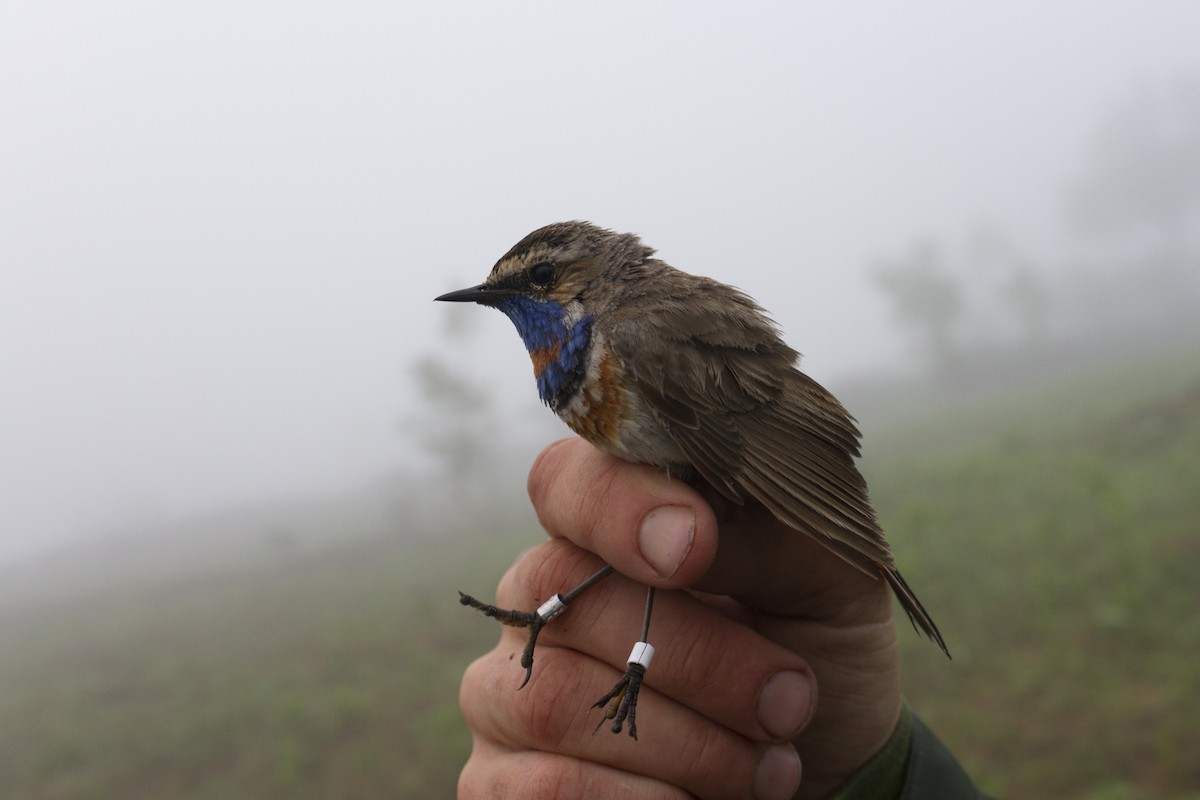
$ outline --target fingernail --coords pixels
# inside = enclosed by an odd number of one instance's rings
[[[801,765],[797,752],[789,745],[777,745],[766,750],[757,770],[754,786],[754,797],[758,800],[785,800],[792,797],[799,787],[801,775]]]
[[[811,714],[813,703],[813,693],[811,681],[806,675],[796,671],[781,671],[772,676],[763,687],[758,700],[757,714],[759,722],[770,735],[778,739],[790,739],[799,733]]]
[[[663,506],[651,511],[643,518],[638,531],[638,542],[641,553],[661,577],[669,577],[673,575],[690,550],[695,532],[695,514],[692,508],[684,506]]]

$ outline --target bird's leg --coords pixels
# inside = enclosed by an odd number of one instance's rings
[[[607,707],[605,714],[593,733],[599,730],[606,720],[614,720],[611,729],[613,733],[620,733],[627,718],[629,726],[629,734],[633,739],[637,740],[636,717],[636,706],[644,675],[653,658],[654,648],[648,642],[648,633],[655,593],[654,587],[648,587],[641,638],[634,646],[629,658],[626,672],[610,691],[594,704],[593,708]]]
[[[518,690],[527,684],[532,673],[534,651],[540,630],[551,620],[563,612],[568,604],[584,592],[611,574],[613,570],[612,566],[606,565],[568,592],[554,595],[534,612],[530,612],[502,609],[490,604],[486,604],[460,591],[460,603],[475,609],[505,625],[529,628],[529,637],[519,664],[526,669],[525,677]]]

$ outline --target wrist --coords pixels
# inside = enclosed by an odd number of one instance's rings
[[[900,718],[894,731],[878,752],[831,794],[832,800],[893,800],[899,797],[903,789],[911,744],[912,730],[912,718],[906,705],[901,708]]]

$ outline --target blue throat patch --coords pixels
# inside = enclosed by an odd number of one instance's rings
[[[491,305],[504,312],[512,321],[529,352],[557,350],[557,357],[547,362],[536,378],[539,395],[543,402],[556,411],[567,404],[580,386],[586,374],[586,364],[590,346],[591,317],[585,317],[574,323],[569,329],[566,325],[566,310],[557,301],[540,301],[515,294],[495,301]]]

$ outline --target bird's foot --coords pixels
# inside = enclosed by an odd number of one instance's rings
[[[509,626],[529,628],[529,636],[519,664],[525,669],[525,676],[518,690],[524,687],[529,681],[532,673],[534,653],[538,637],[543,627],[566,608],[561,595],[556,595],[544,604],[535,612],[531,612],[503,609],[491,604],[486,604],[460,591],[460,604],[476,609],[487,616]]]
[[[612,720],[611,732],[619,734],[622,730],[624,722],[628,721],[629,735],[637,741],[636,708],[640,690],[647,666],[631,661],[628,665],[625,673],[609,692],[598,700],[592,707],[603,708],[607,706],[604,717],[598,724],[593,734],[608,720]]]

